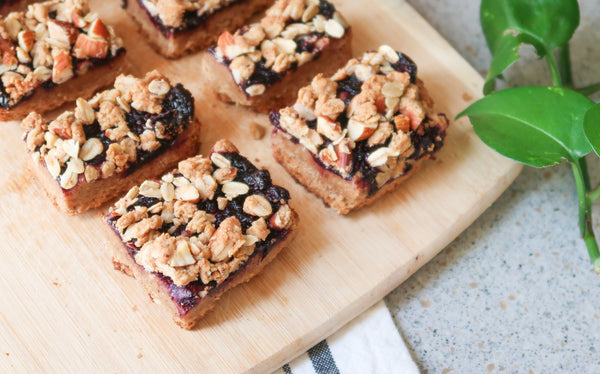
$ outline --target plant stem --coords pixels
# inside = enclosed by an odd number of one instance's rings
[[[570,49],[569,42],[563,46],[559,48],[559,62],[558,60],[560,75],[564,86],[569,88],[573,88],[574,86],[570,57]]]
[[[578,162],[571,162],[576,183],[579,203],[579,221],[580,231],[586,245],[590,259],[593,265],[596,273],[600,274],[600,251],[593,230],[591,208],[591,202],[587,192],[586,185],[589,185],[589,181],[585,181],[584,172],[582,169],[582,164],[579,159]]]
[[[576,89],[576,91],[586,96],[588,96],[595,93],[595,92],[600,91],[600,83],[596,83],[582,88]]]
[[[600,186],[595,189],[595,190],[588,193],[588,199],[592,202],[596,200],[600,197]]]
[[[562,87],[561,76],[560,76],[558,68],[555,57],[554,57],[553,53],[546,53],[546,58],[552,78],[553,82],[556,87]]]

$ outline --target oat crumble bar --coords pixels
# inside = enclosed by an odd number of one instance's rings
[[[352,59],[332,76],[316,75],[311,84],[299,90],[297,100],[293,106],[271,112],[270,119],[275,128],[272,135],[272,143],[275,158],[302,184],[340,214],[346,214],[352,210],[371,202],[384,193],[391,190],[415,171],[423,160],[428,158],[442,147],[448,125],[446,115],[434,112],[433,103],[422,82],[416,75],[418,69],[412,60],[384,44],[375,52],[368,52],[358,59]]]
[[[209,157],[196,156],[180,162],[177,168],[157,179],[148,180],[133,188],[113,206],[105,217],[109,225],[114,268],[135,277],[152,299],[166,306],[179,326],[190,330],[204,314],[213,308],[218,298],[231,287],[247,281],[261,270],[289,241],[297,222],[297,215],[288,205],[289,195],[286,189],[272,184],[269,171],[255,168],[228,140],[220,140],[214,146]]]
[[[181,56],[207,47],[215,42],[219,34],[226,30],[232,31],[241,26],[256,13],[271,5],[274,0],[122,0],[123,6],[137,23],[149,42],[156,51],[169,58],[177,58]]]
[[[221,100],[251,107],[255,110],[264,112],[292,104],[298,89],[309,83],[313,76],[318,73],[331,74],[351,57],[351,33],[349,25],[331,3],[324,0],[280,0],[267,10],[266,15],[260,22],[242,27],[233,34],[226,32],[219,37],[217,45],[210,49],[204,59],[204,74],[209,80],[208,85]]]
[[[10,120],[21,119],[32,111],[45,112],[80,96],[89,96],[98,88],[113,80],[120,71],[125,50],[122,46],[122,40],[115,35],[112,27],[105,25],[96,13],[90,11],[87,0],[64,0],[35,3],[29,6],[27,12],[13,12],[0,19],[0,52],[2,60],[0,67],[0,120]],[[93,70],[94,74],[88,74],[88,70]]]
[[[45,122],[40,114],[33,112],[23,120],[22,127],[26,130],[24,137],[28,149],[32,154],[32,169],[45,188],[48,195],[59,209],[69,214],[76,214],[99,205],[125,191],[135,184],[172,167],[181,159],[197,153],[199,124],[193,123],[194,103],[192,96],[181,84],[173,84],[159,72],[154,71],[147,74],[143,79],[122,75],[115,80],[114,88],[98,93],[90,101],[78,97],[74,111],[65,111],[53,121]]]

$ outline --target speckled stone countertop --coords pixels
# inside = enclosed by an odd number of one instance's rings
[[[424,373],[600,373],[600,277],[594,273],[577,226],[577,195],[570,167],[564,163],[557,167],[538,169],[526,167],[510,188],[468,229],[431,261],[384,299],[416,362]],[[468,61],[484,76],[491,58],[479,25],[479,1],[445,0],[407,0]],[[596,0],[580,0],[581,24],[571,44],[572,63],[576,85],[582,86],[600,81],[600,3]],[[507,86],[534,84],[552,84],[544,61],[536,59],[531,49],[523,48],[525,59],[514,65],[505,76]],[[600,162],[594,157],[589,159],[593,185],[600,183]],[[596,232],[600,234],[600,202],[593,206]]]

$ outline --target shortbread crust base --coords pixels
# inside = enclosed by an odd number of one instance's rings
[[[127,0],[125,9],[139,26],[140,31],[151,46],[159,53],[168,58],[174,59],[198,50],[206,48],[216,43],[218,36],[225,31],[232,32],[243,25],[256,13],[261,11],[272,4],[273,0],[253,0],[241,1],[226,7],[209,16],[203,24],[196,28],[180,32],[176,32],[167,37],[157,28],[144,7],[139,4],[138,0]]]
[[[293,104],[296,99],[298,90],[310,83],[318,73],[322,73],[326,76],[332,75],[352,57],[351,44],[352,34],[351,29],[347,29],[345,35],[339,39],[331,38],[331,44],[324,50],[318,58],[301,66],[294,71],[290,71],[278,82],[266,88],[265,93],[250,98],[235,81],[228,67],[218,61],[211,52],[205,52],[202,63],[202,73],[206,80],[207,88],[214,93],[219,100],[226,102],[249,107],[255,111],[267,113],[273,109],[278,109]]]

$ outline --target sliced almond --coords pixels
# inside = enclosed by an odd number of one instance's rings
[[[48,153],[44,158],[45,163],[47,168],[52,176],[56,178],[60,175],[61,169],[61,168],[60,164],[54,153]]]
[[[394,97],[398,98],[401,97],[404,91],[405,87],[401,82],[393,81],[395,82],[386,82],[383,86],[381,91],[383,95],[387,98],[390,97]]]
[[[79,157],[84,161],[89,161],[93,159],[102,153],[104,149],[103,145],[100,139],[96,138],[90,138],[84,143],[79,152]]]
[[[291,210],[287,204],[283,204],[275,214],[270,218],[269,222],[269,226],[277,229],[282,230],[290,228],[293,222],[292,219],[293,215]]]
[[[72,139],[67,139],[61,143],[62,148],[66,154],[73,158],[77,158],[79,154],[80,146],[78,142]]]
[[[35,40],[35,32],[32,30],[23,30],[25,31],[20,31],[18,34],[18,41],[19,47],[21,47],[25,52],[29,52],[32,48]]]
[[[297,46],[296,42],[292,40],[288,39],[280,38],[276,38],[271,41],[275,44],[279,50],[286,54],[290,54],[291,55],[295,53]]]
[[[316,119],[315,113],[314,113],[313,109],[307,106],[300,104],[296,103],[292,106],[300,116],[301,116],[308,121],[311,121]]]
[[[133,201],[138,195],[140,190],[138,186],[134,186],[128,191],[124,198],[128,201]]]
[[[306,23],[311,20],[319,13],[319,9],[318,5],[314,4],[310,4],[305,10],[301,18],[302,22]]]
[[[266,88],[265,85],[261,84],[255,84],[246,88],[246,93],[250,96],[256,96],[260,95],[264,93]]]
[[[84,122],[84,124],[92,124],[95,120],[95,113],[92,107],[87,100],[80,97],[76,101],[76,105],[77,109],[75,112],[76,117]]]
[[[162,195],[160,190],[160,186],[158,182],[146,180],[140,185],[139,189],[139,193],[140,195],[152,198],[162,198]]]
[[[97,58],[101,59],[105,58],[108,54],[109,45],[108,41],[95,39],[85,34],[79,34],[76,40],[75,44],[73,48],[73,53],[76,57],[81,59],[92,58]]]
[[[230,200],[240,195],[248,194],[249,190],[249,186],[242,182],[230,181],[223,184],[222,189],[223,193],[225,193],[226,197]]]
[[[174,200],[176,196],[175,195],[175,188],[172,183],[167,182],[163,183],[162,182],[160,189],[162,196],[163,199],[168,202]]]
[[[67,190],[71,189],[76,186],[78,179],[78,174],[74,173],[70,170],[66,170],[60,177],[60,185],[63,189]]]
[[[190,248],[188,244],[185,240],[178,240],[176,245],[176,249],[174,253],[172,258],[170,259],[169,264],[174,267],[180,267],[195,264],[196,260],[190,252]]]
[[[190,184],[191,182],[186,178],[182,176],[178,176],[173,178],[172,183],[177,187],[179,187]]]
[[[388,45],[381,45],[378,50],[379,53],[389,62],[393,64],[399,61],[399,56],[397,52],[391,47]]]
[[[39,66],[33,70],[33,76],[37,82],[44,82],[49,80],[52,76],[52,70],[44,66]]]
[[[52,81],[57,84],[61,84],[70,79],[74,76],[74,71],[73,73],[71,58],[69,54],[65,50],[59,49],[56,53],[54,57],[54,62],[52,72]]]
[[[88,183],[92,182],[98,179],[99,175],[99,170],[95,167],[91,165],[87,165],[85,168],[84,174],[85,178]]]
[[[211,154],[210,158],[213,163],[219,168],[230,168],[231,166],[231,161],[220,153],[215,152]]]
[[[325,24],[324,31],[330,36],[336,38],[340,38],[344,36],[345,32],[345,30],[341,23],[334,19],[330,19],[325,22]]]
[[[195,186],[191,184],[188,184],[183,186],[175,188],[175,195],[176,199],[183,201],[195,202],[199,201],[200,195],[198,191]]]
[[[88,35],[94,39],[107,40],[109,39],[110,35],[108,30],[100,18],[97,18],[96,20],[91,23],[89,28]]]
[[[374,132],[377,127],[377,124],[371,125],[373,124],[367,124],[353,119],[349,119],[347,127],[348,131],[348,136],[354,141],[358,141],[366,139]]]
[[[18,38],[18,34],[22,27],[20,21],[10,14],[5,18],[4,23],[4,25],[7,32],[11,40],[15,40]]]
[[[49,38],[54,41],[64,46],[68,49],[75,41],[79,32],[79,30],[72,24],[68,22],[65,22],[54,19],[50,19],[47,23]]]
[[[249,196],[244,200],[243,209],[244,212],[253,216],[266,217],[272,214],[272,208],[270,203],[265,197],[260,195],[256,194]]]
[[[371,167],[377,167],[382,166],[386,164],[389,156],[390,155],[389,148],[385,147],[381,147],[373,152],[369,155],[367,157],[367,161]]]
[[[168,82],[162,79],[156,79],[154,80],[153,80],[149,83],[148,88],[149,92],[155,95],[160,97],[164,96],[169,92],[170,88],[170,86]]]
[[[335,122],[330,120],[328,117],[322,116],[317,117],[317,126],[316,128],[317,132],[323,135],[332,141],[338,139],[342,133],[341,126]]]

